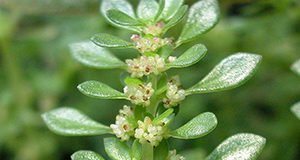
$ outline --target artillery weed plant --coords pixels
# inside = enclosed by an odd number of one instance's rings
[[[132,31],[131,41],[124,40],[112,35],[101,33],[95,35],[88,41],[71,44],[70,48],[75,59],[85,65],[99,69],[124,69],[128,74],[123,80],[125,85],[123,91],[119,91],[107,85],[97,81],[87,81],[78,86],[79,91],[88,96],[101,99],[124,99],[130,101],[132,105],[124,105],[115,118],[116,123],[106,126],[91,119],[76,109],[66,107],[57,109],[43,114],[42,116],[49,129],[58,134],[68,136],[93,136],[111,133],[112,137],[104,139],[105,151],[111,160],[184,160],[185,158],[177,153],[168,142],[168,138],[187,139],[194,139],[202,137],[213,131],[217,124],[217,117],[212,113],[208,112],[199,114],[188,122],[177,129],[171,127],[172,122],[180,109],[180,103],[188,96],[194,94],[201,94],[231,89],[240,85],[252,76],[261,60],[261,56],[248,53],[237,53],[229,56],[216,65],[206,77],[193,86],[185,88],[180,84],[180,76],[166,73],[170,69],[188,67],[200,61],[207,52],[207,48],[202,44],[197,44],[188,49],[178,57],[172,55],[177,48],[183,44],[192,41],[215,26],[219,17],[219,9],[217,0],[199,0],[189,8],[182,0],[162,0],[158,2],[154,0],[140,0],[136,12],[126,0],[102,0],[101,11],[108,22],[120,28]],[[265,143],[265,139],[260,136],[248,133],[241,133],[228,138],[221,144],[206,158],[207,160],[226,159],[246,160],[255,159],[261,151]],[[123,62],[109,52],[108,48],[130,48],[139,51],[139,56],[133,59],[128,59]],[[103,160],[102,156],[92,151],[79,151],[70,156],[74,160]],[[188,17],[179,38],[165,37],[165,33],[186,17]]]

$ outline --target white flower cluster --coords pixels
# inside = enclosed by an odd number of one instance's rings
[[[159,56],[160,55],[156,55],[154,56],[142,56],[138,58],[134,59],[131,60],[131,59],[126,60],[126,62],[128,66],[128,72],[132,74],[130,75],[133,77],[139,78],[145,75],[148,75],[152,73],[156,75],[166,70],[165,63],[164,59]]]
[[[182,156],[178,154],[176,154],[176,150],[171,150],[173,151],[169,151],[169,156],[168,154],[167,160],[184,160],[186,159]]]
[[[178,103],[185,99],[185,90],[179,88],[180,86],[179,78],[178,77],[174,77],[168,82],[167,87],[166,98],[163,99],[164,106],[168,108],[174,106],[178,105]]]
[[[136,47],[136,49],[140,51],[141,53],[145,53],[154,52],[158,50],[160,48],[168,44],[171,44],[172,42],[172,40],[168,38],[152,37],[141,37],[138,35],[133,35],[131,38],[131,40],[135,43]]]
[[[142,84],[138,85],[128,85],[124,88],[124,92],[125,94],[132,103],[138,105],[148,106],[150,103],[150,99],[154,92],[154,89],[152,87],[152,83],[149,83],[145,85]]]
[[[135,135],[134,133],[135,138],[139,139],[140,144],[141,143],[145,143],[147,142],[149,143],[153,146],[157,146],[159,143],[163,138],[164,130],[162,126],[158,125],[154,125],[149,117],[145,117],[144,121],[138,121],[138,127],[135,131]]]
[[[119,115],[116,116],[116,120],[115,124],[111,124],[110,126],[117,137],[122,139],[120,140],[124,141],[129,140],[130,137],[133,136],[134,132],[134,127],[129,123],[128,118],[129,118],[133,117],[133,113],[132,109],[128,106],[125,105],[119,112]]]

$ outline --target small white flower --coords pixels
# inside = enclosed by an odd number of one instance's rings
[[[149,143],[153,146],[157,146],[158,145],[161,140],[162,142],[164,131],[163,127],[159,125],[156,125],[152,124],[152,120],[148,117],[145,117],[144,121],[138,121],[138,127],[135,131],[135,135],[134,133],[135,138],[139,139],[139,140],[140,143],[144,143],[148,142]]]
[[[166,98],[163,99],[164,105],[164,106],[168,108],[169,107],[175,106],[183,100],[185,99],[185,90],[179,88],[180,84],[178,78],[174,77],[169,83],[168,81],[167,87]]]
[[[132,40],[135,44],[136,49],[140,51],[138,52],[145,53],[156,52],[158,49],[168,44],[172,44],[172,40],[168,38],[152,37],[153,36],[146,37],[142,37],[135,35],[134,34],[131,38]]]
[[[177,58],[178,57],[170,56],[168,58],[169,63],[170,62],[174,62]]]
[[[128,85],[123,89],[125,94],[132,103],[137,105],[141,105],[148,106],[150,103],[150,99],[154,92],[154,90],[151,83],[146,84],[148,85],[141,85],[143,84],[137,85]]]
[[[169,151],[169,156],[168,154],[167,160],[184,160],[186,159],[182,156],[178,154],[176,154],[176,150],[171,150],[173,151]]]

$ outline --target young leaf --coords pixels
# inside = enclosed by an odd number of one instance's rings
[[[110,20],[107,15],[107,11],[111,9],[116,9],[134,18],[135,18],[135,16],[133,8],[131,4],[126,0],[102,0],[101,8],[101,12],[104,16],[106,19],[108,21],[114,25],[118,27],[130,30],[137,32],[140,32],[141,29],[139,27],[131,26],[123,26],[115,23]]]
[[[208,160],[214,160],[218,159],[227,160],[253,160],[257,158],[264,146],[266,141],[263,137],[257,135],[245,133],[241,134],[238,134],[231,137],[230,137],[223,142],[205,159]]]
[[[182,20],[186,13],[188,9],[188,6],[186,5],[182,6],[180,8],[174,16],[164,27],[164,32],[165,32],[174,26]]]
[[[291,68],[292,68],[293,71],[299,75],[300,75],[300,59],[294,63]]]
[[[110,133],[111,133],[111,129],[110,128],[95,121],[91,119],[76,109],[64,107],[65,108],[62,108],[56,109],[46,113],[42,114],[42,117],[44,121],[50,130],[57,134],[61,135],[70,136],[81,136],[100,135]]]
[[[164,19],[162,20],[168,21],[175,15],[183,3],[184,0],[165,0],[164,7],[162,11],[159,19]]]
[[[262,57],[259,55],[244,53],[239,53],[232,55],[221,61],[205,78],[195,85],[187,90],[186,91],[187,95],[191,94],[200,93],[206,93],[231,89],[236,87],[240,85],[249,79],[253,74],[257,67],[259,62],[260,62]]]
[[[157,160],[166,160],[167,157],[169,152],[169,146],[166,140],[162,140],[164,141],[160,142],[159,146],[155,147],[154,150],[154,158],[152,159]]]
[[[168,64],[168,67],[173,68],[181,68],[190,66],[196,63],[202,59],[206,54],[207,53],[207,49],[204,45],[200,44],[196,44],[191,48],[189,49],[184,53],[177,59],[175,61]]]
[[[133,43],[128,42],[119,38],[118,37],[103,33],[99,33],[99,34],[94,35],[91,39],[95,44],[101,47],[114,48],[131,48],[133,45]]]
[[[217,120],[214,114],[209,112],[205,112],[207,113],[203,113],[197,116],[181,127],[171,132],[170,135],[171,136],[175,138],[182,139],[193,139],[202,137],[206,135],[212,131],[217,125]]]
[[[116,9],[111,9],[107,11],[107,17],[113,22],[119,25],[124,26],[136,26],[143,25],[140,22],[126,14]]]
[[[117,58],[113,55],[107,50],[98,46],[91,42],[81,42],[77,43],[74,43],[70,45],[71,52],[74,58],[81,63],[87,66],[88,66],[100,69],[104,69],[121,68],[125,68],[126,64]]]
[[[95,98],[104,99],[126,99],[126,96],[122,93],[112,88],[107,85],[97,81],[88,81],[78,85],[78,87],[79,91],[85,95],[88,96]]]
[[[104,140],[104,144],[105,150],[109,157],[113,160],[131,160],[130,150],[128,146],[125,143],[121,142],[116,138],[105,138]]]
[[[103,157],[96,153],[92,151],[79,151],[75,152],[73,155],[72,153],[71,159],[74,160],[106,160]]]
[[[159,4],[154,0],[140,0],[137,10],[137,14],[140,19],[142,20],[149,21],[149,20],[153,20],[157,14],[159,9]]]
[[[177,42],[177,46],[178,46],[183,43],[190,41],[200,35],[206,32],[215,26],[215,25],[218,21],[219,13],[219,9],[217,0],[201,0],[197,2],[196,2],[190,9],[187,22],[186,23],[180,36]]]
[[[300,102],[297,103],[291,107],[291,111],[295,114],[298,119],[300,119]]]
[[[135,140],[133,141],[135,142],[133,142],[131,151],[132,159],[137,160],[141,160],[142,158],[142,146],[137,139]]]

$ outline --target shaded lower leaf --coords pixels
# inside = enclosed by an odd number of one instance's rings
[[[121,68],[125,68],[126,64],[117,58],[113,55],[106,49],[100,47],[91,42],[78,42],[80,43],[75,43],[70,45],[70,48],[73,56],[76,60],[85,65],[96,68],[101,69]]]
[[[200,93],[206,93],[231,89],[236,87],[242,84],[250,78],[253,74],[262,58],[260,55],[244,53],[239,53],[230,56],[220,62],[205,78],[195,85],[187,90],[186,91],[187,95],[191,94]]]
[[[300,102],[299,102],[295,104],[291,107],[291,111],[295,114],[298,119],[300,119]]]
[[[88,81],[81,84],[77,87],[79,91],[85,95],[95,98],[106,99],[126,99],[126,96],[122,93],[114,89],[107,85],[97,81]]]
[[[99,33],[99,34],[94,35],[91,39],[95,44],[101,47],[114,48],[131,48],[133,45],[134,44],[121,39],[118,37],[111,35],[103,33]]]
[[[181,127],[171,132],[170,135],[171,136],[175,138],[182,139],[192,139],[199,138],[206,135],[212,131],[213,130],[214,130],[217,125],[217,119],[213,113],[207,112],[205,113],[203,113],[197,116]]]
[[[238,134],[231,137],[230,137],[224,141],[205,159],[208,160],[215,160],[219,159],[226,160],[255,160],[262,150],[265,144],[266,140],[262,137],[257,135],[245,133],[241,133],[243,134]]]
[[[104,144],[105,150],[109,157],[113,160],[131,160],[130,150],[128,146],[123,142],[116,138],[105,138],[104,140]]]
[[[64,107],[65,108],[61,108],[57,109],[45,113],[41,115],[44,121],[51,131],[52,131],[58,134],[68,136],[81,136],[96,135],[100,135],[104,134],[111,133],[111,129],[110,128],[95,121],[91,119],[76,109]]]
[[[98,154],[92,151],[79,151],[75,152],[73,155],[72,153],[71,159],[74,160],[106,160]]]

